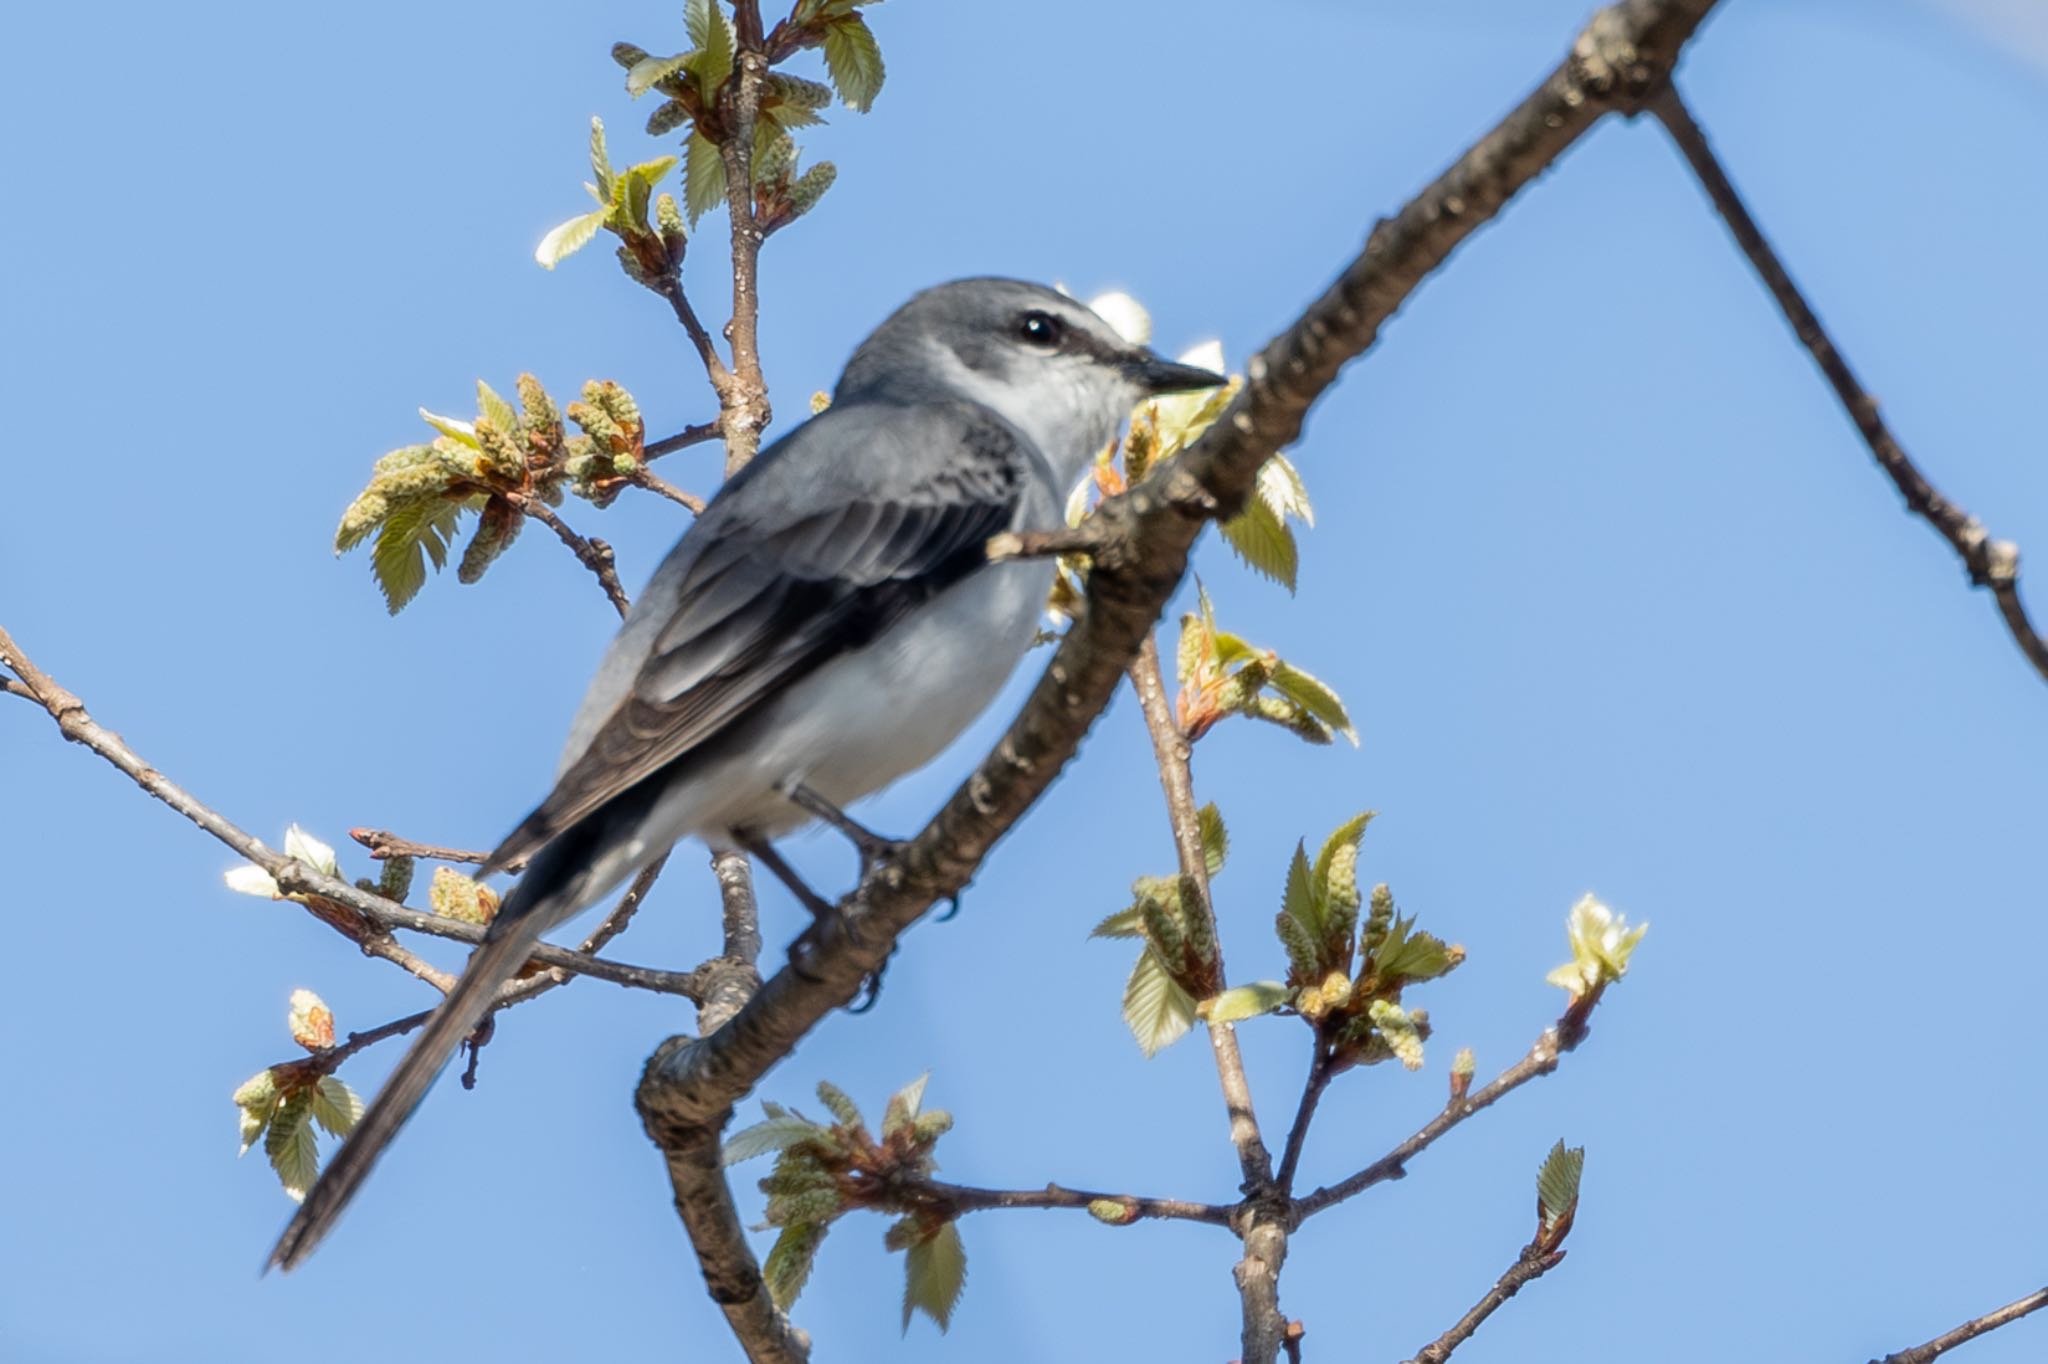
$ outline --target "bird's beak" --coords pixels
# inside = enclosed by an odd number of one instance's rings
[[[1136,385],[1148,394],[1155,395],[1215,388],[1228,382],[1226,377],[1201,368],[1168,360],[1153,351],[1140,351],[1127,363],[1126,372]]]

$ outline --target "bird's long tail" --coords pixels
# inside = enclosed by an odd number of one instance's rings
[[[487,1014],[500,989],[523,965],[543,932],[566,915],[574,904],[564,905],[566,886],[540,896],[539,903],[514,904],[528,883],[523,879],[492,925],[492,934],[475,950],[463,972],[310,1191],[274,1247],[266,1266],[290,1271],[310,1255],[340,1217],[386,1147],[415,1110],[444,1065]]]

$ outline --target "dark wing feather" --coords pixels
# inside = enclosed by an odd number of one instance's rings
[[[943,430],[957,443],[928,478],[877,495],[806,499],[826,502],[768,522],[748,515],[744,504],[700,529],[719,534],[697,553],[674,595],[672,608],[633,684],[547,798],[493,854],[486,872],[528,856],[550,838],[706,742],[831,658],[864,646],[912,610],[986,563],[985,541],[1012,526],[1025,470],[1014,430],[990,414],[950,415]],[[790,470],[775,481],[789,492]]]

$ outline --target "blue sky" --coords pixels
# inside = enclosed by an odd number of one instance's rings
[[[1363,866],[1471,960],[1417,996],[1438,1028],[1425,1073],[1354,1072],[1332,1090],[1303,1164],[1310,1183],[1362,1166],[1435,1110],[1458,1045],[1491,1075],[1555,1016],[1565,909],[1588,888],[1653,930],[1563,1072],[1527,1090],[1295,1239],[1283,1297],[1317,1357],[1403,1358],[1454,1320],[1528,1239],[1534,1167],[1560,1135],[1589,1149],[1584,1199],[1565,1266],[1500,1312],[1459,1359],[1867,1359],[2039,1287],[2048,1260],[2039,1068],[2048,697],[1945,548],[1885,485],[1655,127],[1605,125],[1426,285],[1312,418],[1296,454],[1320,510],[1292,599],[1206,541],[1196,561],[1226,623],[1330,679],[1354,706],[1363,747],[1309,750],[1268,729],[1224,725],[1198,749],[1197,784],[1229,817],[1235,850],[1216,888],[1235,974],[1280,973],[1268,926],[1293,841],[1375,807]],[[458,844],[491,844],[544,789],[567,717],[614,620],[585,572],[534,530],[475,589],[438,579],[394,622],[359,559],[328,553],[334,522],[380,452],[420,438],[413,407],[466,412],[474,380],[618,378],[666,431],[713,410],[673,319],[594,253],[543,273],[531,246],[580,203],[585,120],[604,114],[622,156],[647,148],[606,47],[680,45],[680,5],[369,4],[339,8],[102,6],[96,54],[58,8],[18,12],[0,60],[4,393],[17,432],[0,531],[0,623],[153,762],[261,837],[371,825]],[[222,889],[232,858],[17,703],[0,704],[0,840],[15,946],[1,1005],[0,1354],[23,1361],[733,1357],[629,1104],[640,1061],[688,1010],[588,981],[504,1018],[475,1092],[437,1090],[330,1245],[290,1279],[254,1272],[289,1207],[259,1157],[234,1161],[234,1085],[287,1054],[286,995],[315,987],[350,1029],[423,1006],[424,991],[295,911]],[[1585,16],[1585,0],[943,7],[903,1],[872,11],[890,71],[872,116],[838,115],[806,143],[842,171],[818,213],[771,243],[763,275],[765,356],[785,425],[897,300],[940,278],[995,271],[1145,298],[1167,348],[1218,335],[1241,365],[1395,208],[1548,70]],[[1901,0],[1731,0],[1698,41],[1681,79],[1739,183],[1910,448],[1944,490],[2048,564],[2048,466],[2039,456],[2048,80],[1990,0],[1957,11]],[[1136,708],[1122,697],[1042,807],[996,852],[956,920],[911,935],[872,1017],[831,1019],[762,1089],[799,1104],[827,1076],[870,1106],[922,1071],[957,1122],[940,1159],[964,1183],[1077,1183],[1227,1201],[1237,1178],[1205,1047],[1142,1059],[1116,1018],[1128,951],[1083,935],[1172,854]],[[1012,1212],[966,1221],[970,1284],[950,1336],[896,1324],[901,1272],[871,1217],[835,1229],[797,1314],[830,1359],[1227,1358],[1236,1351],[1231,1241],[1211,1229]],[[715,944],[713,886],[687,855],[617,952],[634,961],[693,964]],[[650,498],[565,512],[614,543],[633,587],[680,530],[677,508]],[[1262,1118],[1284,1130],[1306,1057],[1299,1024],[1270,1019],[1243,1030]],[[1007,719],[1009,701],[951,755],[867,807],[879,828],[915,828]],[[2027,1323],[1968,1347],[1971,1364],[2038,1359],[2044,1327]],[[841,845],[816,837],[792,850],[828,886],[851,873]],[[708,492],[716,457],[702,448],[664,462],[672,481]],[[367,1092],[394,1055],[383,1049],[344,1072]],[[767,929],[786,942],[801,911],[773,896]],[[711,308],[715,233],[691,277]]]

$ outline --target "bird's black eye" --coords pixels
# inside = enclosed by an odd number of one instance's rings
[[[1017,327],[1017,335],[1028,344],[1044,349],[1050,349],[1058,345],[1065,329],[1059,319],[1045,312],[1033,310],[1024,314],[1019,321]]]

